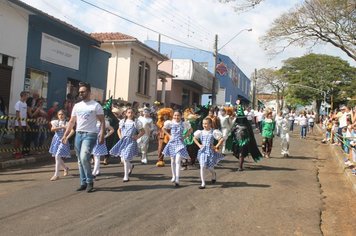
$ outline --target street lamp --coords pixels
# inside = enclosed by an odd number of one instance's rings
[[[250,28],[246,29],[243,29],[241,30],[236,34],[229,40],[219,48],[218,47],[218,37],[217,33],[215,36],[214,51],[215,60],[214,61],[214,74],[212,86],[212,97],[211,95],[212,101],[212,105],[216,105],[216,92],[215,88],[216,84],[216,69],[218,58],[218,51],[219,51],[223,48],[228,44],[240,34],[245,31],[252,31],[252,29]]]

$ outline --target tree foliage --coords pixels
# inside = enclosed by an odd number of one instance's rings
[[[333,96],[335,102],[346,101],[347,97],[353,97],[356,93],[355,87],[356,75],[356,68],[350,66],[348,62],[337,57],[319,54],[310,54],[296,58],[291,58],[285,61],[283,67],[279,70],[287,82],[288,98],[292,101],[305,105],[310,104],[315,100],[317,103],[317,109],[318,111],[322,102],[324,98],[324,93],[329,96]]]
[[[252,9],[259,4],[265,0],[219,0],[219,2],[224,3],[234,3],[233,9],[238,12],[245,11]]]
[[[350,57],[356,60],[356,4],[354,0],[305,0],[304,3],[298,5],[285,14],[283,14],[273,22],[272,26],[262,38],[261,36],[261,41],[264,46],[266,51],[271,55],[275,55],[284,51],[290,45],[304,46],[310,43],[313,46],[322,43],[329,43],[343,51]]]
[[[257,84],[256,84],[258,93],[259,92],[265,92],[270,93],[268,92],[275,94],[277,99],[277,109],[278,111],[283,109],[284,105],[284,97],[286,94],[286,84],[287,86],[285,79],[280,72],[280,71],[268,68],[269,69],[264,69],[257,70]]]

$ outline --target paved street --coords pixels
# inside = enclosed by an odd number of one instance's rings
[[[217,183],[213,185],[209,183],[204,191],[197,189],[200,183],[198,170],[182,171],[181,188],[175,189],[170,182],[170,165],[160,169],[154,166],[155,152],[150,153],[151,162],[147,165],[142,165],[137,161],[130,182],[122,183],[123,167],[117,163],[101,167],[102,174],[95,183],[96,193],[79,193],[75,191],[79,184],[75,159],[70,161],[70,177],[63,177],[58,181],[50,183],[49,179],[53,173],[54,165],[49,162],[23,168],[9,170],[0,172],[0,219],[1,235],[322,235],[321,227],[325,235],[351,235],[351,228],[346,228],[338,234],[334,224],[339,222],[337,217],[342,213],[329,214],[328,204],[333,204],[332,196],[328,197],[329,203],[323,202],[324,195],[328,190],[328,181],[324,180],[326,186],[322,192],[318,176],[318,167],[322,161],[324,167],[327,163],[327,146],[322,146],[316,137],[310,137],[306,140],[301,140],[294,134],[291,143],[291,158],[282,158],[279,152],[279,140],[275,138],[275,147],[271,158],[254,164],[249,158],[244,172],[236,172],[237,160],[230,155],[221,164],[217,169]],[[333,186],[333,194],[337,194],[339,183]],[[322,211],[328,213],[321,222]],[[334,181],[342,178],[333,174]],[[352,210],[349,216],[345,218],[352,221]],[[329,168],[329,173],[337,168]]]

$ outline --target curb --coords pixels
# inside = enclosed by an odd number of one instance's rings
[[[33,163],[40,162],[48,160],[50,156],[46,155],[40,155],[42,156],[31,157],[27,157],[19,159],[13,160],[9,160],[1,162],[0,163],[0,170],[4,170],[11,167],[20,166]]]
[[[336,157],[339,168],[342,169],[343,172],[346,178],[351,184],[352,189],[356,194],[356,176],[354,176],[349,168],[345,166],[343,159],[344,158],[344,154],[340,147],[338,146],[334,146],[330,144],[325,144],[327,145],[331,148],[333,153],[332,153],[334,157]],[[316,125],[316,126],[323,135],[323,131],[319,125]]]

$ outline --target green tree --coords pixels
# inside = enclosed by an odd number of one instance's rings
[[[219,2],[224,3],[233,3],[233,9],[238,12],[245,11],[249,10],[254,8],[262,2],[265,0],[219,0]]]
[[[275,55],[282,52],[291,45],[304,46],[308,44],[313,46],[322,43],[328,43],[340,49],[353,59],[356,60],[356,51],[355,47],[356,43],[356,4],[354,0],[305,0],[302,4],[298,5],[285,14],[283,14],[273,22],[272,26],[262,38],[261,36],[261,42],[264,46],[266,51],[271,55]]]
[[[272,93],[272,94],[276,95],[277,103],[277,110],[278,112],[284,108],[284,98],[286,94],[287,89],[286,88],[287,84],[285,78],[281,72],[282,71],[272,69],[270,68],[264,68],[257,71],[257,91],[262,92]]]
[[[286,79],[288,91],[288,100],[304,105],[311,104],[314,100],[316,103],[316,111],[318,112],[324,97],[323,91],[332,98],[332,102],[337,103],[345,100],[346,97],[351,97],[355,95],[355,90],[352,90],[356,80],[356,68],[350,66],[348,62],[337,57],[319,54],[310,54],[296,58],[291,58],[285,61],[283,66],[280,71]]]

